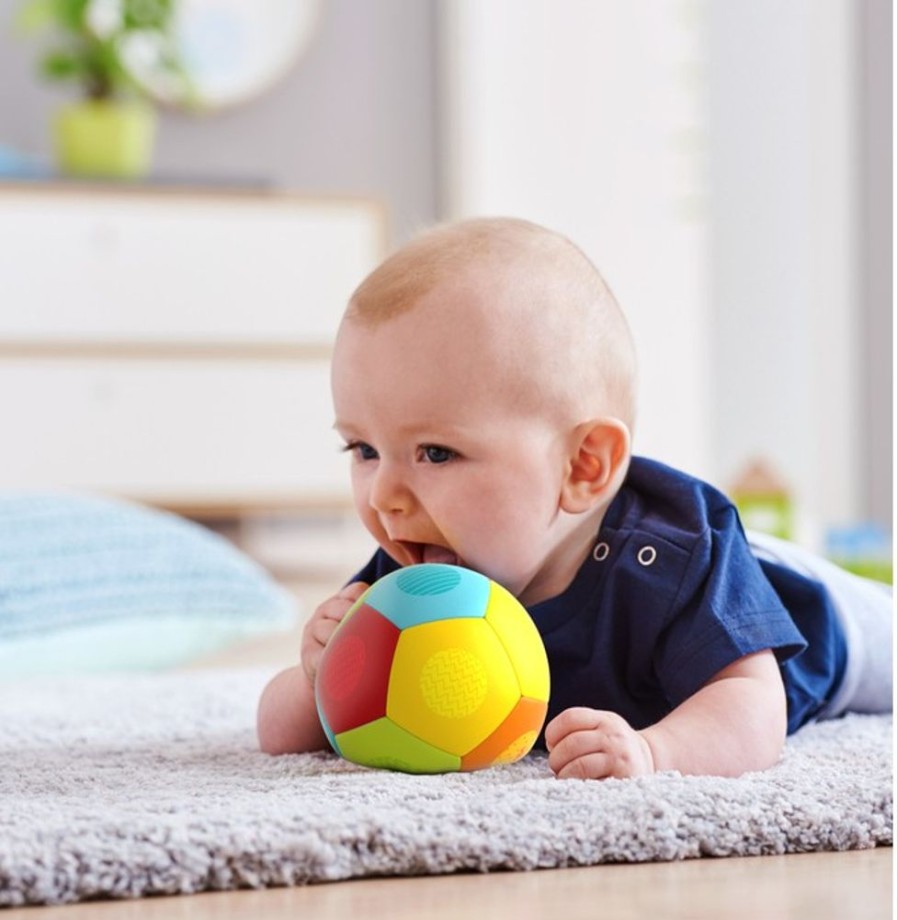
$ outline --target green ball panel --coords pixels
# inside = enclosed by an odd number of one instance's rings
[[[447,753],[421,740],[398,726],[387,718],[382,718],[365,725],[336,735],[336,742],[343,757],[355,763],[365,766],[419,774],[454,772],[460,770],[461,758]]]

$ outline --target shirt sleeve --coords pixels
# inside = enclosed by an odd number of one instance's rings
[[[707,528],[697,540],[674,601],[670,617],[656,647],[654,663],[657,678],[671,706],[675,707],[692,695],[721,670],[746,655],[768,649],[782,662],[800,653],[807,643],[751,552],[733,505],[716,509]]]

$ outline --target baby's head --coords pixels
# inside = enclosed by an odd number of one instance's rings
[[[562,236],[528,221],[506,218],[482,218],[439,226],[413,240],[374,270],[354,292],[346,312],[346,322],[372,328],[415,309],[427,314],[429,322],[465,339],[469,347],[488,356],[478,374],[483,386],[518,389],[524,400],[550,401],[554,409],[564,406],[576,419],[611,414],[632,429],[635,413],[635,357],[628,325],[617,303],[600,274],[579,248]]]
[[[435,228],[406,245],[368,276],[352,296],[336,340],[332,376],[337,427],[353,451],[353,485],[359,514],[383,547],[400,562],[445,561],[469,565],[495,578],[528,603],[562,589],[574,561],[587,553],[601,516],[625,476],[635,412],[635,358],[629,328],[607,285],[583,253],[564,237],[531,223],[512,219],[477,219]]]

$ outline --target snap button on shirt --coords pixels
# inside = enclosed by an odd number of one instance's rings
[[[605,560],[609,554],[610,548],[606,542],[599,542],[595,547],[593,551],[593,559],[598,562],[601,562]]]
[[[637,555],[638,562],[645,567],[652,565],[657,557],[657,551],[653,546],[647,545],[640,549]]]

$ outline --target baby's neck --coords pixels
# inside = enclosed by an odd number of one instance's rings
[[[591,553],[607,507],[601,506],[581,515],[576,515],[569,518],[570,528],[546,558],[538,575],[521,593],[518,598],[524,605],[529,607],[560,595],[570,586],[583,564]]]

